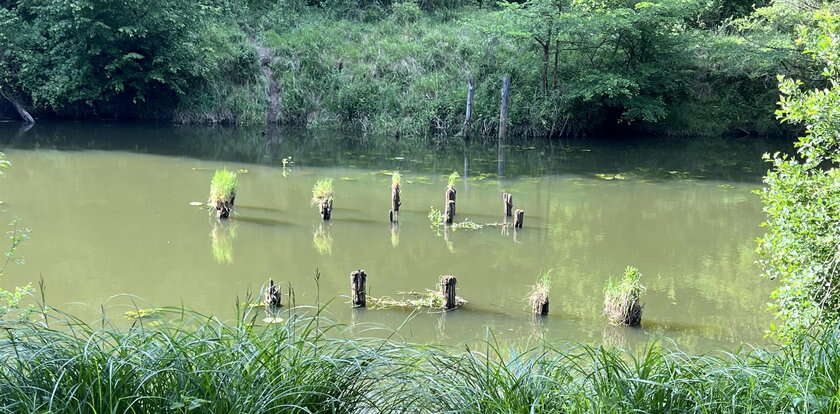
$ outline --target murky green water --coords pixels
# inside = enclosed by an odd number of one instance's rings
[[[531,341],[542,336],[554,341],[606,342],[629,346],[664,335],[691,349],[759,343],[772,319],[765,306],[773,284],[759,278],[753,251],[763,213],[755,191],[765,168],[759,155],[784,146],[754,138],[720,140],[624,139],[554,142],[549,144],[438,146],[327,135],[318,136],[251,130],[176,128],[142,125],[72,124],[40,125],[29,131],[18,131],[15,124],[0,124],[0,138],[14,166],[0,182],[3,220],[17,217],[34,231],[20,251],[27,263],[10,267],[4,287],[45,279],[49,304],[93,319],[102,304],[113,318],[134,306],[178,305],[231,318],[235,299],[257,289],[270,277],[294,286],[297,305],[329,302],[330,316],[342,322],[371,322],[389,327],[399,327],[410,315],[402,310],[352,310],[347,303],[350,271],[366,268],[370,295],[379,296],[434,288],[440,274],[457,275],[459,292],[470,304],[456,312],[414,315],[399,334],[416,342],[463,343],[486,337],[489,327],[500,341]],[[429,206],[442,207],[445,176],[455,170],[465,177],[458,184],[458,220],[469,218],[479,223],[499,222],[502,214],[501,191],[513,192],[515,206],[526,210],[525,229],[507,234],[496,228],[440,233],[429,228]],[[608,328],[601,314],[603,283],[631,263],[644,273],[644,319],[642,329]],[[234,219],[223,225],[189,202],[206,200],[213,168],[242,169]],[[539,273],[551,269],[555,277],[551,293],[551,316],[540,322],[533,322],[524,299]],[[322,224],[310,201],[312,184],[320,177],[335,177],[335,209],[332,222]],[[383,170],[403,171],[403,207],[399,228],[391,229],[388,220],[390,178]],[[295,167],[283,170],[280,159],[292,156]],[[312,276],[320,269],[319,294]]]

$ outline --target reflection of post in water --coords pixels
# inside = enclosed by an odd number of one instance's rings
[[[313,234],[313,245],[320,255],[331,255],[333,246],[333,239],[331,235],[325,227],[324,223],[319,223]]]
[[[391,245],[395,248],[399,246],[400,239],[399,230],[399,224],[395,223],[392,223],[390,227],[390,235]]]
[[[264,162],[272,162],[278,154],[280,146],[282,142],[282,137],[279,126],[274,123],[268,123],[266,130],[262,132],[266,137],[263,147],[261,158]]]
[[[210,234],[212,251],[213,256],[217,263],[224,264],[229,264],[233,263],[233,241],[236,236],[236,224],[231,222],[225,221],[211,220],[212,229]]]
[[[625,327],[607,325],[602,332],[602,342],[605,347],[616,348],[626,350],[628,345],[627,334],[630,329]]]
[[[455,253],[454,247],[454,243],[451,241],[449,236],[450,234],[450,230],[449,226],[444,226],[443,235],[444,240],[446,244],[447,248],[450,252],[451,253]]]
[[[499,178],[504,177],[505,175],[505,154],[503,141],[499,139],[497,147],[497,174]]]
[[[446,320],[448,312],[444,311],[439,313],[438,319],[436,323],[437,338],[438,342],[443,342],[448,338],[446,332]]]

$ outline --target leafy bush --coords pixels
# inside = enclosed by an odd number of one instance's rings
[[[391,17],[398,23],[403,24],[414,23],[420,18],[422,13],[418,4],[415,0],[405,0],[394,3],[391,7]]]
[[[760,192],[767,217],[765,225],[768,233],[760,240],[759,251],[765,276],[780,281],[780,286],[773,294],[774,301],[772,307],[786,324],[778,333],[787,337],[815,327],[833,326],[840,318],[840,198],[840,92],[840,40],[837,35],[840,24],[840,16],[828,11],[817,13],[817,28],[802,28],[799,41],[805,46],[805,53],[822,65],[825,87],[812,90],[802,90],[802,82],[780,77],[780,108],[777,113],[782,122],[806,125],[805,133],[796,144],[799,158],[777,154],[765,156],[774,166],[765,178],[766,187]]]

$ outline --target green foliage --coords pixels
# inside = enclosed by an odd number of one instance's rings
[[[3,323],[10,337],[0,342],[0,411],[50,413],[107,412],[155,413],[168,412],[215,413],[359,412],[476,413],[622,413],[626,412],[735,413],[834,413],[840,408],[836,382],[840,371],[840,333],[836,329],[803,338],[773,351],[754,347],[734,353],[694,355],[653,344],[632,352],[586,345],[560,346],[544,343],[529,349],[503,348],[492,339],[482,344],[481,351],[378,340],[343,339],[339,327],[298,315],[290,310],[289,320],[264,326],[253,326],[258,316],[247,311],[235,325],[222,324],[214,318],[177,309],[157,308],[156,315],[162,326],[156,328],[141,320],[129,329],[97,328],[54,312],[45,313],[50,329],[42,323]],[[422,305],[441,306],[430,294]]]
[[[398,23],[403,24],[414,23],[421,17],[422,13],[416,0],[404,0],[394,3],[391,7],[391,17]]]
[[[394,171],[391,175],[392,181],[392,186],[399,186],[401,183],[401,176],[399,171]]]
[[[436,229],[443,225],[444,219],[442,212],[438,209],[432,206],[431,205],[430,210],[428,217],[431,227]]]
[[[319,205],[325,201],[333,199],[334,195],[333,180],[332,178],[327,178],[318,180],[313,187],[312,192],[312,198],[311,200],[313,205]]]
[[[457,181],[460,177],[459,173],[456,171],[452,171],[454,172],[450,174],[447,179],[448,186],[454,186],[457,182]]]
[[[234,197],[238,186],[238,178],[237,173],[226,169],[222,169],[220,170],[216,170],[211,181],[209,201],[213,203],[229,201]]]
[[[777,154],[764,156],[773,166],[765,178],[766,187],[760,192],[767,217],[765,225],[767,233],[759,242],[759,251],[765,276],[780,281],[780,285],[773,294],[774,301],[772,307],[786,324],[778,333],[784,336],[792,336],[807,329],[834,326],[840,318],[840,294],[837,289],[840,279],[840,137],[840,41],[837,36],[840,20],[838,14],[825,10],[816,14],[818,24],[814,28],[801,27],[799,41],[808,55],[823,67],[824,87],[808,90],[802,88],[802,82],[780,77],[780,108],[777,113],[781,121],[805,125],[805,135],[799,138],[796,146],[799,158]]]

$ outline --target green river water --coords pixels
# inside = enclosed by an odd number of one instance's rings
[[[259,290],[269,277],[294,288],[296,305],[327,304],[325,312],[335,321],[400,329],[396,335],[414,342],[460,344],[494,335],[501,342],[567,341],[634,346],[664,336],[689,349],[734,348],[743,343],[760,344],[773,318],[765,307],[775,283],[760,278],[754,250],[763,215],[756,191],[766,168],[759,156],[786,146],[756,137],[720,139],[607,138],[539,143],[422,144],[333,133],[316,135],[289,131],[155,126],[146,124],[68,123],[38,125],[27,131],[10,122],[0,125],[0,143],[14,165],[0,181],[3,220],[17,219],[33,231],[19,251],[26,263],[10,266],[0,285],[6,288],[44,279],[48,304],[85,318],[97,318],[103,307],[111,318],[124,319],[123,313],[136,307],[178,305],[232,319],[235,301]],[[434,288],[441,274],[457,276],[457,291],[470,302],[458,311],[411,314],[402,310],[353,310],[348,303],[350,271],[366,269],[370,295],[378,297]],[[604,282],[628,265],[638,266],[644,276],[644,312],[642,328],[610,328],[601,314]],[[431,229],[427,216],[431,205],[442,209],[446,175],[459,171],[457,221],[469,218],[480,224],[502,221],[502,191],[513,193],[515,207],[526,210],[524,230],[504,232],[497,228],[440,232]],[[242,170],[234,217],[223,224],[190,202],[206,201],[212,170],[223,167]],[[530,317],[525,297],[540,272],[552,270],[551,315],[540,321]],[[331,222],[322,223],[310,200],[313,183],[321,177],[335,178],[335,208]],[[399,227],[391,228],[388,218],[391,170],[402,171],[402,207]],[[290,156],[295,165],[284,169],[281,160]],[[319,289],[312,277],[320,270]]]

